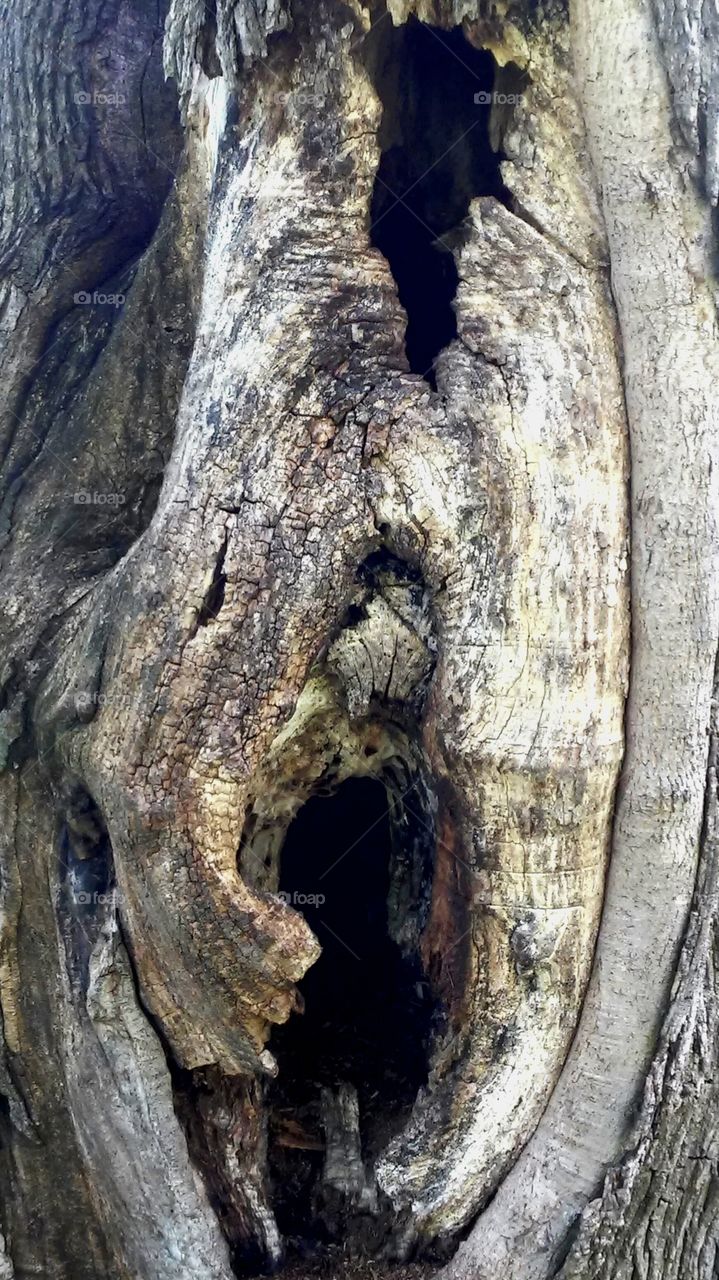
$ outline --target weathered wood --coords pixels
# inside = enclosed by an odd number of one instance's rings
[[[185,156],[159,75],[160,38],[142,3],[80,13],[82,36],[45,0],[47,30],[23,44],[23,5],[17,0],[5,36],[14,127],[4,141],[7,345],[2,356],[13,394],[4,481],[5,656],[1,971],[4,1231],[19,1276],[230,1277],[233,1265],[282,1261],[268,1144],[307,1155],[319,1171],[306,1196],[329,1231],[400,1257],[430,1247],[448,1251],[479,1212],[478,1224],[445,1273],[455,1278],[540,1280],[562,1259],[570,1227],[629,1140],[631,1114],[650,1064],[692,894],[706,783],[706,740],[717,637],[715,346],[708,205],[695,180],[714,190],[713,74],[691,12],[692,54],[684,60],[679,10],[615,4],[500,4],[486,17],[474,0],[396,0],[372,14],[361,4],[172,0],[165,26],[164,59],[183,108]],[[346,1077],[310,1081],[319,1111],[266,1110],[286,1068],[273,1029],[302,1019],[299,983],[320,955],[320,942],[282,886],[282,849],[291,822],[312,796],[372,776],[387,787],[392,855],[386,929],[428,1007],[425,1083],[375,1127],[369,1159],[360,1092]],[[710,914],[701,884],[676,1004],[656,1061],[639,1134],[641,1148],[583,1222],[566,1277],[633,1276],[639,1220],[659,1235],[645,1274],[708,1277],[710,1202],[683,1253],[665,1243],[658,1173],[666,1143],[685,1133],[670,1186],[697,1197],[712,1187],[712,1156],[686,1177],[698,1102],[679,1104],[669,1063],[690,1061]],[[440,179],[431,201],[467,211],[441,232],[445,268],[457,271],[456,334],[427,371],[409,367],[398,287],[371,226],[392,210],[377,173],[383,153],[416,145]],[[447,97],[413,78],[413,13],[449,64]],[[125,305],[69,311],[71,281],[88,291],[108,281]],[[58,70],[79,46],[87,103]],[[629,647],[628,512],[632,511],[632,671],[624,726]],[[687,1074],[703,1097],[710,1039]],[[675,137],[663,67],[669,68],[684,142]],[[463,57],[439,33],[463,23]],[[35,1230],[34,1205],[49,1218],[44,1236]],[[632,97],[615,91],[619,64]]]
[[[717,766],[717,707],[714,703],[702,847],[691,913],[668,1012],[646,1083],[642,1106],[622,1165],[608,1173],[601,1197],[586,1209],[576,1243],[560,1273],[562,1280],[624,1280],[638,1274],[648,1280],[676,1280],[685,1277],[707,1280],[715,1274],[718,1212],[716,1108],[718,1027],[717,1022],[717,919],[718,895]]]
[[[575,53],[589,137],[602,191],[612,268],[612,284],[621,326],[632,463],[632,664],[626,726],[627,748],[619,794],[605,907],[592,980],[571,1054],[537,1133],[481,1222],[469,1251],[479,1276],[544,1276],[578,1211],[597,1192],[604,1174],[629,1140],[629,1127],[649,1064],[673,975],[693,887],[706,784],[706,749],[717,638],[716,403],[707,391],[706,370],[717,370],[716,318],[709,283],[712,239],[710,209],[691,184],[691,157],[674,149],[672,167],[666,158],[672,148],[671,110],[648,4],[574,6]],[[625,93],[616,94],[618,51],[623,57]],[[467,1263],[460,1257],[454,1265],[457,1275]]]

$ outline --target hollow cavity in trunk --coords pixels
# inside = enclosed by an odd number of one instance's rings
[[[426,816],[418,812],[413,788],[402,798],[374,777],[353,777],[329,794],[314,794],[299,811],[288,830],[280,858],[280,891],[289,905],[302,912],[321,943],[323,952],[300,985],[305,1008],[273,1034],[272,1045],[280,1073],[269,1089],[269,1161],[278,1227],[289,1244],[302,1249],[343,1238],[351,1248],[372,1250],[380,1245],[386,1230],[372,1175],[372,1162],[408,1116],[418,1090],[427,1080],[429,1034],[435,1011],[416,948],[400,940],[405,891],[413,879],[422,898],[429,887],[426,865],[406,877],[407,859],[426,845]],[[406,835],[401,847],[396,839],[400,830]]]
[[[406,350],[410,368],[436,388],[434,365],[437,354],[458,335],[453,303],[459,281],[452,249],[452,235],[464,221],[472,198],[483,195],[509,200],[500,175],[501,152],[493,149],[490,137],[490,118],[497,65],[491,53],[472,47],[458,27],[447,31],[413,20],[393,30],[389,40],[384,29],[370,45],[370,70],[384,107],[380,138],[382,153],[375,183],[371,212],[372,242],[387,258],[407,315]]]

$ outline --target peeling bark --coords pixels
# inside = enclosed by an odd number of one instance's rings
[[[176,89],[161,85],[159,28],[142,5],[83,11],[73,32],[48,1],[47,26],[82,55],[82,89],[56,76],[52,40],[21,44],[22,3],[7,24],[12,111],[31,101],[33,127],[12,129],[2,160],[8,191],[4,366],[13,395],[3,475],[4,668],[0,951],[3,1229],[17,1275],[179,1277],[258,1273],[317,1246],[390,1262],[424,1256],[454,1280],[565,1276],[710,1275],[712,1156],[686,1175],[713,1058],[710,957],[715,767],[706,801],[707,739],[717,641],[716,426],[711,396],[717,364],[707,191],[713,194],[712,82],[699,19],[648,5],[502,3],[487,17],[474,0],[378,5],[172,0],[164,25],[164,66]],[[705,1207],[683,1244],[666,1244],[665,1187]],[[655,1049],[688,918],[691,926],[638,1130],[630,1128]],[[606,1173],[632,1141],[637,1146],[591,1210]],[[679,1132],[674,1178],[655,1172]],[[173,96],[178,95],[186,137],[180,159]],[[693,1101],[676,1102],[677,1080],[694,1080]],[[28,175],[11,182],[19,153],[33,155]],[[93,301],[68,302],[76,279]],[[705,857],[694,889],[703,813]],[[37,96],[49,65],[50,106]]]

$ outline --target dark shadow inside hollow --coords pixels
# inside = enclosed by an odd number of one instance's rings
[[[68,797],[58,835],[60,928],[64,940],[68,973],[73,986],[84,992],[87,986],[90,957],[101,927],[109,912],[113,910],[114,862],[110,839],[103,815],[93,797],[79,784]]]
[[[490,139],[490,116],[497,65],[490,52],[472,47],[458,27],[445,31],[411,19],[387,38],[386,29],[377,35],[375,49],[370,36],[370,70],[384,107],[380,137],[382,153],[375,183],[371,212],[371,237],[388,261],[407,315],[406,348],[410,368],[436,386],[433,366],[436,355],[457,336],[457,322],[452,304],[459,283],[453,254],[442,239],[463,223],[472,198],[482,195],[510,201],[500,173],[501,152],[493,150]]]
[[[397,890],[398,869],[405,884],[410,877],[396,845],[396,827],[389,812],[398,805],[381,781],[366,776],[347,780],[331,794],[311,796],[292,822],[281,854],[280,891],[288,903],[303,914],[323,946],[322,954],[300,985],[306,1009],[274,1032],[271,1045],[280,1069],[268,1098],[271,1172],[278,1227],[289,1242],[336,1239],[336,1219],[324,1212],[322,1180],[326,1138],[320,1105],[322,1088],[335,1093],[345,1084],[357,1091],[362,1159],[367,1167],[405,1120],[421,1085],[426,1082],[432,1001],[416,950],[392,940],[400,913],[412,908]],[[422,904],[414,902],[415,916],[422,917]],[[419,847],[414,828],[414,848]]]

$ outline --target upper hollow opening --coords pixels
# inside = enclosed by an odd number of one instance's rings
[[[206,626],[217,619],[224,602],[227,576],[224,570],[228,539],[226,534],[217,556],[211,581],[205,594],[197,621],[199,626]]]
[[[497,65],[490,52],[472,47],[459,27],[447,30],[431,27],[413,18],[387,35],[387,25],[368,43],[370,72],[384,108],[379,138],[382,151],[371,204],[371,239],[390,265],[407,318],[406,351],[410,369],[424,377],[436,390],[434,363],[439,352],[457,336],[457,324],[453,304],[459,276],[450,244],[450,233],[463,223],[472,199],[483,194],[510,203],[499,172],[503,153],[492,148],[490,120]]]
[[[278,1078],[268,1087],[269,1165],[277,1224],[291,1251],[302,1252],[340,1240],[353,1252],[375,1252],[392,1225],[383,1221],[372,1172],[373,1162],[408,1117],[418,1091],[427,1081],[430,1035],[438,1015],[419,957],[419,936],[428,911],[432,872],[433,833],[416,784],[394,791],[392,779],[350,777],[329,794],[316,793],[308,799],[289,826],[280,855],[280,893],[292,908],[301,911],[322,945],[322,954],[299,985],[305,1008],[273,1033],[271,1047],[279,1066]]]
[[[73,982],[85,987],[90,955],[101,925],[107,913],[113,906],[114,867],[112,847],[103,815],[93,798],[82,786],[76,786],[68,797],[58,832],[58,839],[61,928],[65,944],[68,971]]]

